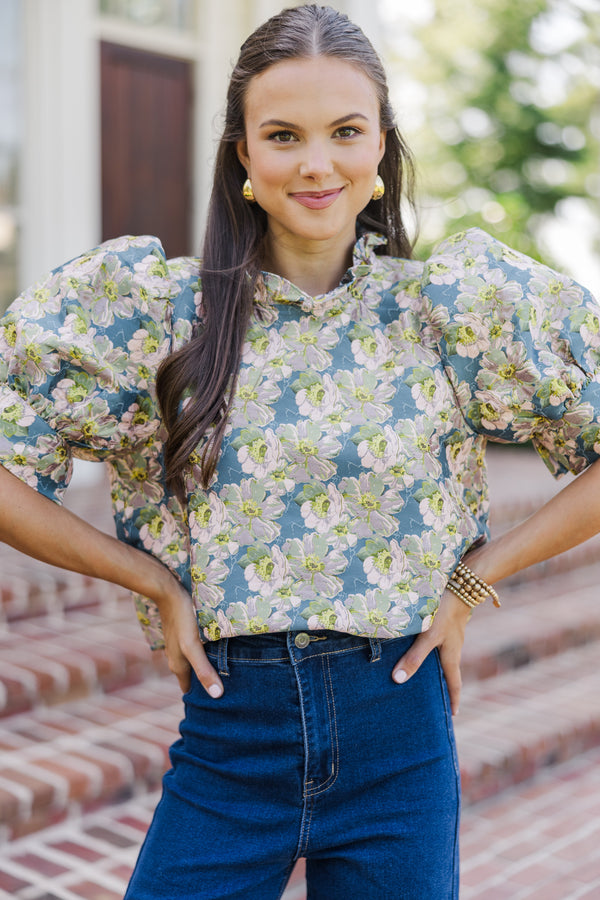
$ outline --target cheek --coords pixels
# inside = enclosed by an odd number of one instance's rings
[[[366,148],[354,159],[356,174],[366,178],[373,178],[377,171],[380,159],[378,144],[374,144],[372,147]]]
[[[262,161],[255,168],[255,177],[258,177],[262,183],[271,187],[275,187],[280,186],[288,180],[289,176],[289,167],[281,164],[281,162],[277,160],[272,162]]]

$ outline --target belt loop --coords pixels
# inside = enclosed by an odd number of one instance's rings
[[[217,669],[220,676],[229,676],[228,661],[227,654],[229,637],[223,637],[217,643]]]
[[[380,639],[376,638],[369,638],[370,652],[370,657],[369,661],[372,662],[378,661],[381,657],[381,643]]]

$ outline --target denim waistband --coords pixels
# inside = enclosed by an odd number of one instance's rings
[[[329,630],[317,630],[313,631],[298,631],[233,637],[205,643],[204,647],[207,654],[216,667],[221,676],[229,676],[229,663],[236,661],[249,664],[288,663],[294,665],[310,657],[361,651],[365,653],[370,662],[375,662],[381,658],[382,643],[411,642],[415,636],[384,639],[357,636]]]

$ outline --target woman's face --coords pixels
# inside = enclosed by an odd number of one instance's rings
[[[385,151],[385,135],[380,126],[378,101],[373,83],[360,69],[337,58],[319,56],[314,58],[290,60],[275,64],[251,80],[246,97],[245,116],[246,138],[237,145],[238,155],[251,180],[256,201],[267,213],[270,239],[289,248],[300,247],[316,241],[343,242],[346,247],[354,242],[356,217],[371,199],[378,165]]]

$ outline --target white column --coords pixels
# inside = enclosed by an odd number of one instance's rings
[[[96,244],[100,237],[99,86],[98,49],[93,30],[95,0],[24,0],[25,16],[24,107],[24,144],[20,183],[22,218],[22,232],[20,248],[20,278],[22,285],[29,283],[50,269]]]
[[[195,111],[194,206],[193,239],[195,252],[199,252],[204,232],[206,210],[210,194],[217,141],[222,131],[227,87],[233,64],[237,58],[240,45],[247,35],[240,8],[240,0],[222,0],[218,3],[200,2],[199,38],[202,48],[196,67],[195,86]]]

